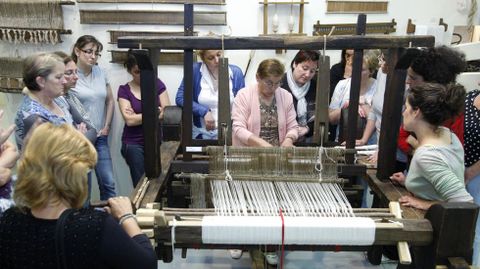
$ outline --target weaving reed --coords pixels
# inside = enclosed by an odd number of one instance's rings
[[[62,8],[60,4],[61,0],[0,0],[0,40],[14,43],[48,43],[55,44],[61,41],[59,34],[63,27],[63,17]]]
[[[337,162],[344,154],[344,150],[335,148],[294,147],[289,148],[279,147],[264,148],[244,147],[229,147],[226,160],[224,154],[224,148],[220,147],[208,147],[207,151],[210,157],[209,166],[210,175],[219,175],[224,174],[227,168],[231,176],[235,179],[249,178],[249,180],[275,180],[280,181],[283,179],[287,181],[332,181],[337,182]]]

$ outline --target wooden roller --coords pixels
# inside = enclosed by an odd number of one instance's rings
[[[399,259],[400,264],[411,264],[412,260],[410,252],[408,243],[405,241],[401,241],[397,243],[397,247]],[[402,218],[400,204],[397,202],[390,202],[389,205],[390,210],[392,214],[394,214],[397,219],[401,219]]]

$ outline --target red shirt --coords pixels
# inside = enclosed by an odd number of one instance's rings
[[[462,111],[462,113],[452,119],[447,120],[443,125],[444,126],[450,129],[452,132],[456,134],[463,146],[464,142],[464,114]],[[411,133],[407,131],[403,128],[402,124],[399,131],[399,134],[397,144],[399,149],[406,154],[411,154],[411,150],[412,150],[411,146],[407,143],[407,139],[410,134]]]

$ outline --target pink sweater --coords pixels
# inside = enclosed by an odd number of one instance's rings
[[[256,83],[238,91],[237,95],[234,100],[232,111],[232,122],[233,135],[232,142],[233,146],[248,146],[248,140],[251,135],[260,136],[261,123],[260,108],[258,90],[258,84]],[[279,139],[280,145],[284,140],[287,135],[288,136],[296,140],[298,137],[296,114],[294,107],[292,95],[283,88],[280,88],[275,91],[276,106],[277,104],[278,123]]]

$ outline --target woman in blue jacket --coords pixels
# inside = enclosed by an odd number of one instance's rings
[[[222,50],[200,50],[198,53],[202,61],[194,64],[193,69],[193,125],[192,137],[199,139],[217,139],[218,103],[218,87],[219,65],[219,60],[222,56]],[[230,91],[230,103],[232,104],[234,98],[239,90],[245,87],[245,83],[242,71],[238,66],[233,65],[229,65]],[[184,102],[184,82],[183,79],[176,96],[176,105],[183,108]]]

